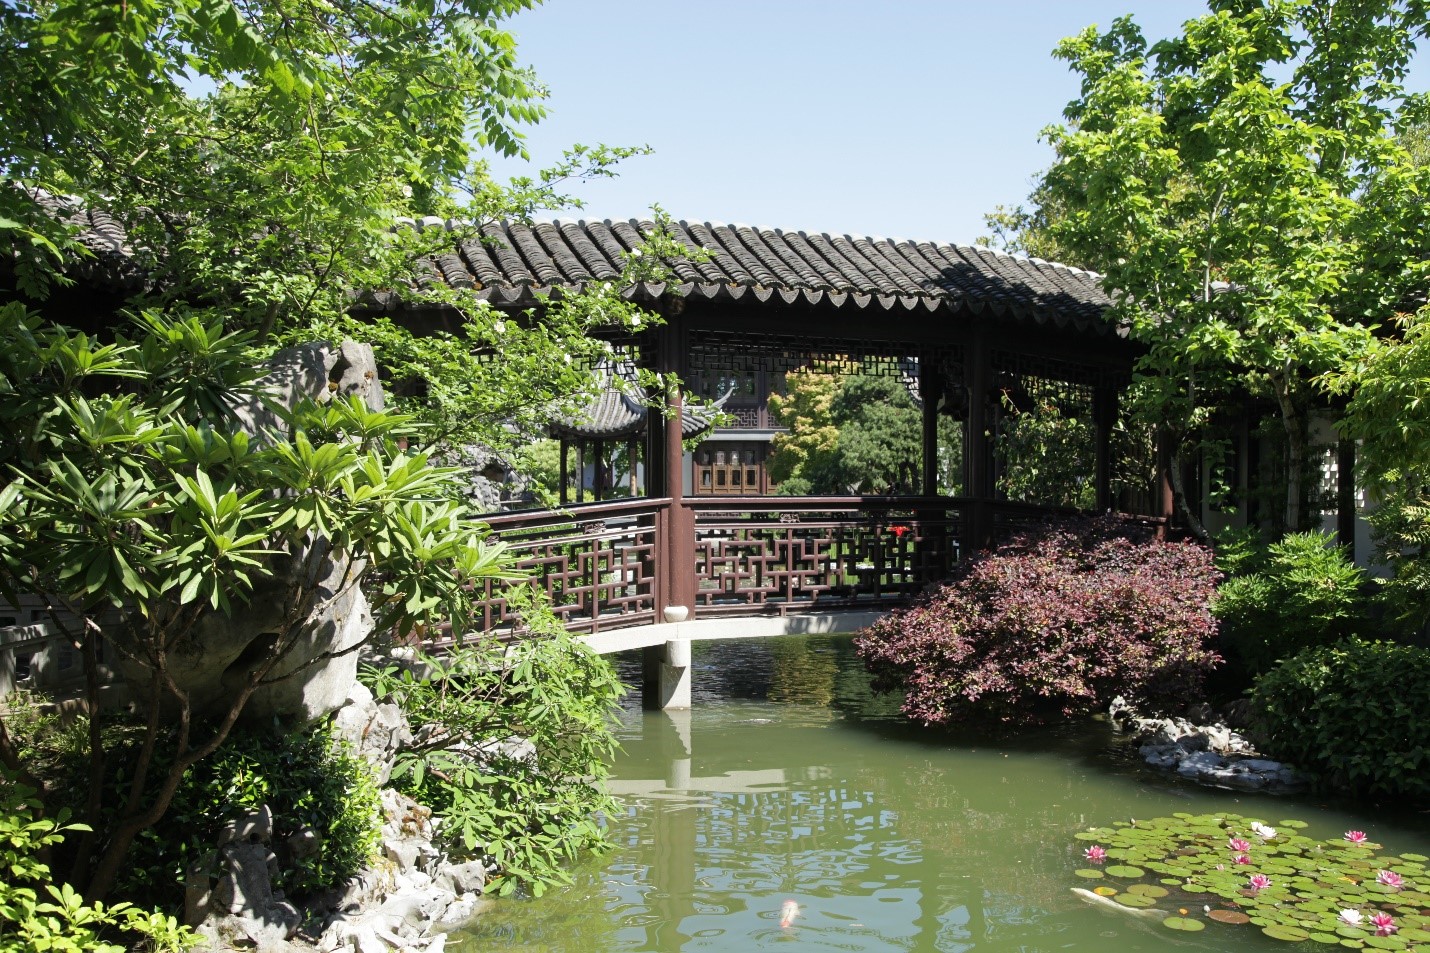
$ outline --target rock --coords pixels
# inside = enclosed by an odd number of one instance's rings
[[[1294,770],[1278,762],[1258,757],[1251,742],[1222,723],[1198,724],[1183,718],[1141,718],[1124,699],[1117,698],[1109,709],[1109,717],[1118,729],[1132,734],[1141,742],[1139,753],[1151,766],[1174,769],[1180,776],[1198,783],[1237,790],[1285,793],[1301,790],[1305,785]],[[1193,705],[1188,714],[1211,714],[1210,707]]]
[[[185,871],[185,898],[184,923],[192,927],[201,924],[210,914],[212,889],[211,874],[218,866],[219,856],[217,851],[209,851],[188,865]]]
[[[446,889],[459,896],[467,894],[481,894],[484,888],[486,879],[486,865],[479,861],[467,861],[469,862],[445,865],[440,869],[435,878],[437,885]]]
[[[413,737],[406,717],[398,705],[387,703],[379,704],[366,687],[356,681],[351,684],[344,703],[335,714],[333,724],[335,736],[347,741],[355,752],[367,760],[373,767],[379,784],[385,784],[389,778],[398,753]]]
[[[288,425],[274,407],[289,411],[306,398],[318,403],[327,403],[335,396],[359,396],[371,411],[385,410],[385,398],[370,345],[345,340],[337,347],[327,342],[314,342],[278,351],[267,361],[267,373],[258,383],[254,396],[235,410],[235,415],[260,446],[271,444],[275,438],[286,439]]]
[[[491,901],[474,894],[463,894],[454,900],[434,923],[430,929],[441,933],[458,931],[464,929],[485,909],[490,905]]]
[[[237,841],[262,844],[271,842],[273,827],[273,817],[271,808],[265,803],[258,809],[229,820],[221,830],[218,836],[216,846],[221,847]]]
[[[411,798],[390,789],[384,789],[381,794],[384,813],[382,836],[383,854],[394,864],[398,875],[413,870],[431,870],[440,858],[440,852],[432,845],[431,811]]]
[[[288,837],[285,842],[287,847],[290,860],[299,861],[319,855],[322,845],[322,839],[314,829],[305,825]]]

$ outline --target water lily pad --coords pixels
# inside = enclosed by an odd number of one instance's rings
[[[1342,939],[1341,944],[1342,946],[1354,949],[1360,949],[1364,947],[1364,941],[1357,939]]]
[[[1104,885],[1101,885],[1093,888],[1093,893],[1099,896],[1108,897],[1115,896],[1118,892],[1116,888]]]
[[[1310,932],[1299,928],[1282,924],[1278,924],[1263,928],[1262,933],[1275,939],[1293,942],[1299,942],[1309,939]]]
[[[1331,945],[1338,944],[1341,942],[1340,938],[1332,934],[1321,932],[1311,933],[1310,940],[1316,942]]]
[[[1408,947],[1408,942],[1398,936],[1393,935],[1391,936],[1372,936],[1365,939],[1366,946],[1386,950],[1402,950]]]
[[[1280,820],[1276,826],[1280,828],[1285,828],[1295,830],[1303,829],[1308,826],[1307,822],[1294,819]]]
[[[1126,889],[1128,893],[1143,895],[1155,899],[1167,896],[1170,892],[1163,887],[1150,884],[1140,883],[1131,886]]]
[[[1405,852],[1400,855],[1403,860],[1423,863],[1430,860],[1430,857],[1421,854]]]
[[[1110,876],[1127,879],[1135,879],[1144,876],[1145,872],[1143,869],[1134,866],[1124,865],[1114,865],[1107,868],[1106,873]]]
[[[1239,910],[1213,909],[1207,914],[1210,919],[1227,924],[1243,924],[1251,921],[1251,917]]]
[[[1153,907],[1157,901],[1153,898],[1137,894],[1123,893],[1113,897],[1114,901],[1129,907],[1140,908]]]
[[[1169,916],[1162,921],[1162,925],[1169,929],[1187,932],[1197,932],[1205,929],[1205,923],[1197,919],[1178,916]]]
[[[1083,868],[1073,871],[1076,876],[1087,879],[1101,879],[1105,877],[1104,871],[1091,868]]]

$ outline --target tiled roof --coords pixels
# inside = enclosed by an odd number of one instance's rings
[[[588,404],[571,415],[553,422],[551,429],[554,435],[588,439],[608,439],[631,436],[644,432],[649,411],[647,407],[631,394],[639,388],[634,367],[625,361],[613,365],[602,362],[595,371],[604,383]],[[712,404],[686,405],[681,410],[682,435],[687,438],[697,436],[709,428],[730,394],[728,393]],[[614,380],[618,374],[623,381]]]
[[[934,242],[809,233],[770,228],[682,221],[671,225],[675,238],[691,249],[706,248],[712,255],[707,261],[673,261],[674,279],[667,284],[646,284],[628,293],[651,300],[670,293],[692,299],[820,304],[896,314],[973,312],[1109,335],[1116,330],[1103,316],[1110,303],[1094,273],[977,247]],[[433,257],[425,284],[436,282],[472,290],[497,306],[527,306],[549,291],[618,278],[623,254],[635,249],[656,226],[650,221],[557,221],[528,224],[496,222],[480,228],[481,239],[463,239],[454,251]],[[451,227],[434,216],[416,224],[420,227]]]

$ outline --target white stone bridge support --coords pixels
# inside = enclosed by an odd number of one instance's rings
[[[732,617],[657,624],[603,632],[581,637],[599,655],[639,648],[643,650],[643,699],[646,708],[675,710],[691,708],[692,663],[691,643],[695,641],[741,638],[754,638],[801,634],[845,634],[862,630],[885,614],[885,610],[856,610],[753,618]]]

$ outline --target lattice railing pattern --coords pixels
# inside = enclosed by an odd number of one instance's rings
[[[500,518],[492,520],[497,537],[508,543],[520,569],[530,574],[530,583],[544,590],[556,615],[572,630],[592,632],[655,621],[655,506],[635,510],[628,506],[583,508],[564,520],[546,513],[542,526],[523,525],[522,519]],[[499,585],[488,584],[481,600],[483,630],[496,631],[512,627],[514,620]]]
[[[703,611],[749,612],[753,607],[775,612],[829,606],[904,601],[932,581],[946,576],[958,557],[958,510],[942,510],[935,516],[894,511],[820,510],[789,511],[765,510],[720,511],[709,509],[697,515],[696,538],[697,602]]]

